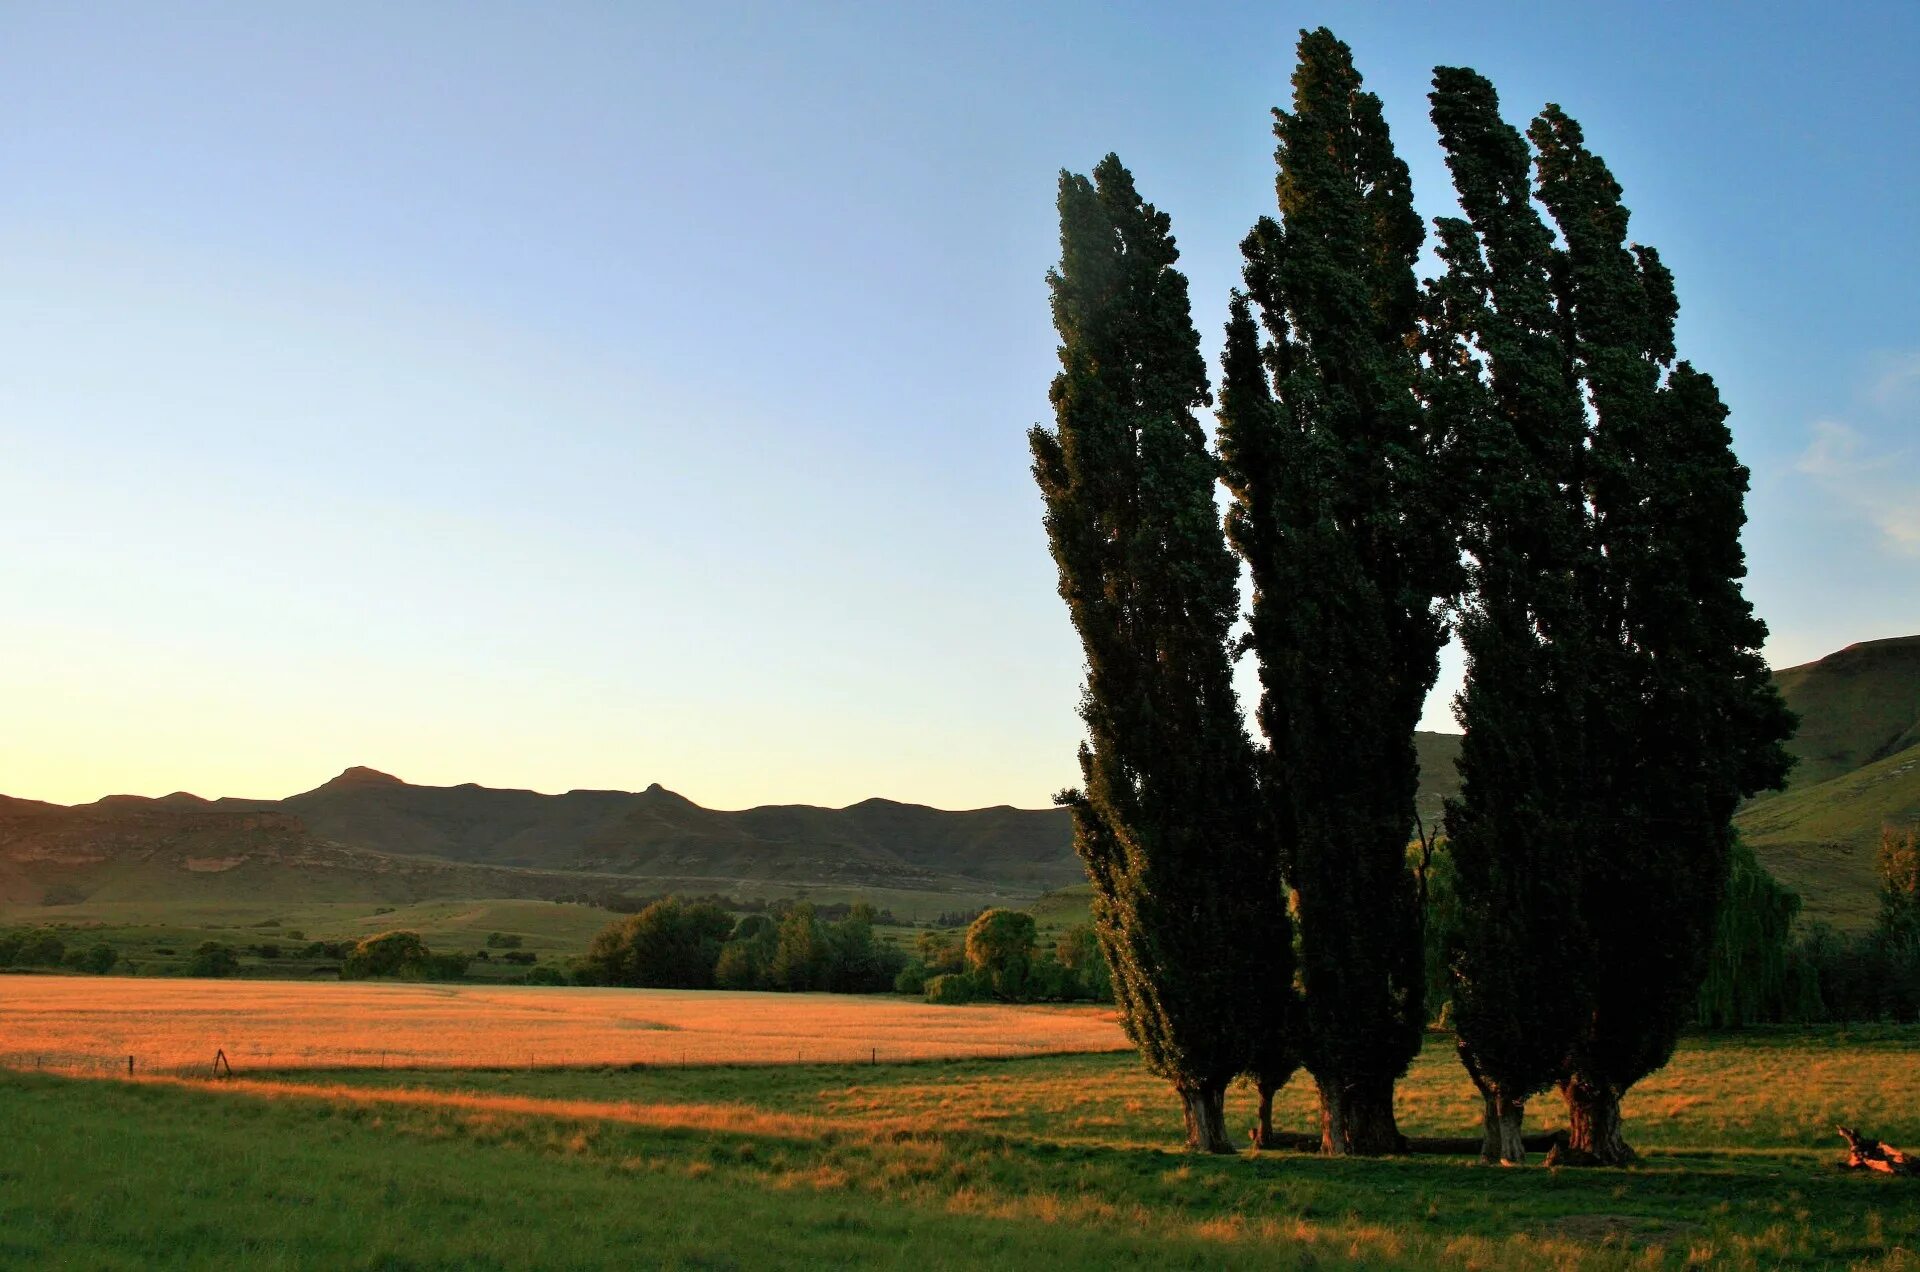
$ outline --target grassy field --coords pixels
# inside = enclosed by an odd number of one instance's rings
[[[13,975],[0,979],[0,1064],[91,1071],[122,1069],[135,1056],[136,1072],[205,1071],[219,1049],[242,1072],[294,1067],[776,1063],[1012,1055],[1111,1050],[1127,1045],[1111,1009],[1088,1007],[935,1006],[894,996],[336,982],[313,983]]]
[[[624,915],[595,906],[534,900],[490,899],[391,904],[371,902],[163,901],[91,901],[59,906],[0,906],[0,928],[54,928],[70,948],[103,942],[115,948],[123,975],[184,976],[196,946],[211,940],[240,948],[240,976],[302,981],[338,967],[338,959],[304,959],[298,951],[312,941],[352,941],[390,930],[415,930],[435,952],[477,954],[493,932],[519,938],[518,952],[532,955],[536,964],[562,967],[585,952],[595,933]],[[860,899],[891,911],[902,923],[875,927],[881,939],[909,949],[921,930],[905,923],[931,923],[939,914],[970,911],[992,899],[965,895],[878,890],[858,893],[815,890],[804,894],[820,905]],[[518,981],[529,966],[503,959],[504,949],[469,963],[467,979],[483,982]],[[267,943],[281,947],[281,957],[268,959],[244,951]],[[750,887],[737,894],[742,901],[760,895]],[[1084,919],[1085,889],[1078,889],[1080,910]],[[998,902],[1019,906],[1028,898]]]
[[[399,905],[364,902],[91,902],[55,907],[9,907],[0,913],[0,927],[54,927],[70,947],[101,941],[114,947],[121,960],[121,971],[149,975],[182,975],[196,946],[209,940],[240,947],[275,944],[285,952],[278,960],[242,954],[242,975],[300,979],[311,975],[319,966],[338,967],[338,960],[303,961],[296,952],[310,941],[355,941],[387,930],[416,930],[435,951],[472,953],[484,949],[487,936],[496,932],[517,937],[539,963],[556,963],[584,952],[594,933],[621,916],[595,906],[512,899],[504,900],[438,901]],[[527,968],[504,963],[475,962],[468,971],[475,979],[522,976]]]
[[[684,1267],[887,1266],[1534,1268],[1915,1268],[1920,1221],[1910,1182],[1836,1172],[1832,1119],[1857,1120],[1896,1142],[1920,1143],[1920,1035],[1911,1030],[1697,1039],[1629,1101],[1630,1133],[1647,1160],[1633,1171],[1504,1170],[1444,1157],[1353,1163],[1284,1152],[1197,1161],[1169,1151],[1178,1117],[1168,1093],[1127,1055],[885,1065],[283,1074],[267,1081],[83,1080],[0,1072],[0,1121],[11,1133],[0,1177],[0,1265],[413,1268],[651,1265]],[[1402,1122],[1411,1133],[1460,1133],[1475,1105],[1446,1039],[1434,1038],[1402,1089]],[[1310,1087],[1300,1081],[1283,1096],[1282,1120],[1299,1129],[1311,1124]],[[1236,1091],[1228,1115],[1235,1126],[1251,1122],[1251,1096]]]

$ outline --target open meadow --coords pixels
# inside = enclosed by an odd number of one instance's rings
[[[618,1262],[680,1267],[894,1266],[1532,1268],[1917,1268],[1920,1227],[1911,1181],[1838,1172],[1837,1120],[1905,1145],[1920,1143],[1920,1030],[1776,1031],[1688,1038],[1670,1066],[1633,1090],[1625,1110],[1643,1164],[1627,1171],[1485,1167],[1462,1156],[1346,1161],[1280,1151],[1220,1159],[1181,1154],[1177,1104],[1130,1052],[963,1058],[986,1044],[1042,1051],[1114,1045],[1118,1030],[1101,1011],[926,1007],[910,1002],[809,996],[1,978],[0,1121],[10,1132],[0,1180],[0,1266],[331,1268],[590,1267]],[[236,1057],[238,1077],[217,1081],[144,1064],[133,1081],[104,1067],[70,1074],[22,1072],[23,1040],[176,1036],[194,1046],[235,1023],[351,1038],[361,1060]],[[1479,1106],[1446,1037],[1434,1034],[1399,1091],[1402,1129],[1419,1136],[1471,1133]],[[504,1031],[541,1028],[613,1048],[601,1062],[520,1055]],[[1299,1132],[1315,1126],[1312,1084],[1302,1075],[1279,1098],[1275,1121]],[[958,1057],[873,1064],[854,1036],[891,1028],[896,1053]],[[735,1063],[678,1062],[678,1039],[718,1046],[730,1036]],[[501,1053],[492,1063],[452,1055],[486,1041],[454,1024],[485,1019]],[[1254,1121],[1252,1092],[1233,1090],[1227,1116],[1237,1136]],[[837,1063],[792,1063],[795,1039],[838,1048]],[[1558,1100],[1537,1100],[1530,1124],[1556,1125]],[[89,1013],[76,991],[107,991]],[[37,1010],[25,1010],[20,990],[42,990]]]
[[[0,1065],[68,1070],[122,1069],[131,1055],[139,1072],[204,1072],[219,1050],[237,1070],[356,1067],[391,1068],[892,1061],[1116,1050],[1128,1045],[1110,1007],[935,1006],[893,996],[337,982],[297,982],[0,976]]]

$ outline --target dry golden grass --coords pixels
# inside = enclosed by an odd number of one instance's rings
[[[218,1048],[247,1070],[307,1067],[482,1067],[634,1064],[817,1063],[1008,1056],[1120,1050],[1127,1045],[1111,1009],[994,1006],[938,1007],[891,997],[653,990],[33,977],[0,977],[0,1065],[71,1070],[121,1068],[134,1055],[140,1071],[205,1070]]]

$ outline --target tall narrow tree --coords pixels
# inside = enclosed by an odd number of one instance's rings
[[[1300,1068],[1306,1044],[1304,1003],[1292,983],[1294,972],[1293,931],[1286,909],[1292,833],[1286,796],[1287,775],[1270,762],[1262,765],[1264,832],[1271,849],[1273,911],[1253,929],[1256,942],[1271,957],[1274,976],[1285,980],[1271,989],[1268,1012],[1248,1022],[1253,1032],[1253,1056],[1247,1069],[1258,1096],[1257,1144],[1263,1148],[1273,1144],[1272,1105],[1275,1096]],[[1261,349],[1260,332],[1246,297],[1236,290],[1231,299],[1223,353],[1219,416],[1223,466],[1231,473],[1258,471],[1283,481],[1302,476],[1271,451],[1286,430],[1286,417],[1271,391]],[[1271,527],[1257,520],[1255,508],[1244,496],[1227,509],[1228,539],[1244,554],[1260,551],[1272,543]],[[1270,622],[1276,605],[1262,590],[1263,573],[1255,573],[1254,623]]]
[[[1589,716],[1589,780],[1598,803],[1578,871],[1583,920],[1593,953],[1591,1014],[1575,1044],[1562,1090],[1570,1111],[1570,1158],[1615,1165],[1632,1159],[1620,1125],[1620,1095],[1669,1058],[1700,986],[1729,868],[1732,814],[1742,797],[1783,782],[1790,761],[1780,744],[1794,726],[1758,651],[1767,631],[1741,592],[1745,566],[1740,540],[1748,473],[1733,456],[1725,409],[1710,378],[1673,359],[1677,299],[1671,275],[1651,248],[1626,246],[1628,215],[1612,173],[1586,146],[1578,123],[1550,105],[1528,130],[1537,152],[1539,193],[1559,228],[1568,261],[1562,294],[1576,367],[1589,391],[1594,420],[1586,483],[1596,545],[1602,556],[1584,601],[1596,630],[1595,701],[1606,708]]]
[[[1301,35],[1291,112],[1275,110],[1280,220],[1263,219],[1245,241],[1247,289],[1266,327],[1265,379],[1228,403],[1219,423],[1226,480],[1237,501],[1232,530],[1256,587],[1248,642],[1260,659],[1260,723],[1268,742],[1263,792],[1274,824],[1291,847],[1291,880],[1297,893],[1307,1034],[1304,1059],[1320,1090],[1324,1148],[1333,1153],[1390,1153],[1404,1146],[1393,1113],[1393,1086],[1417,1050],[1424,1021],[1421,935],[1416,894],[1405,851],[1413,830],[1417,764],[1412,737],[1446,636],[1438,600],[1454,591],[1457,550],[1437,476],[1435,441],[1416,393],[1418,288],[1412,269],[1425,234],[1375,96],[1363,91],[1348,48],[1324,28]]]
[[[1582,591],[1597,564],[1581,480],[1588,426],[1555,284],[1566,263],[1532,202],[1531,156],[1525,139],[1501,118],[1494,86],[1469,69],[1438,68],[1431,108],[1465,218],[1438,222],[1446,273],[1430,285],[1427,324],[1429,410],[1453,419],[1471,588],[1458,624],[1468,668],[1456,709],[1463,728],[1461,797],[1448,803],[1446,822],[1462,916],[1453,985],[1454,1021],[1462,1060],[1485,1099],[1485,1157],[1511,1163],[1523,1160],[1522,1123],[1526,1099],[1564,1078],[1575,1037],[1590,1010],[1586,979],[1591,954],[1581,918],[1575,857],[1585,846],[1591,644]]]
[[[1084,787],[1062,793],[1094,890],[1093,913],[1127,1031],[1153,1071],[1172,1082],[1184,1106],[1188,1144],[1196,1150],[1232,1152],[1222,1116],[1226,1085],[1252,1061],[1250,1020],[1265,1014],[1270,989],[1291,979],[1269,942],[1286,915],[1274,891],[1273,847],[1260,833],[1253,753],[1231,681],[1230,631],[1238,615],[1238,567],[1227,547],[1213,494],[1219,470],[1193,412],[1211,400],[1168,217],[1140,198],[1129,172],[1110,154],[1088,179],[1063,173],[1059,186],[1062,261],[1050,277],[1061,368],[1052,385],[1055,429],[1033,428],[1030,438],[1060,588],[1085,650],[1087,674],[1081,710],[1089,738],[1079,754]],[[1256,921],[1269,936],[1257,945],[1249,936]]]

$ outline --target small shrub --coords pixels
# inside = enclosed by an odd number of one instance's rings
[[[557,968],[550,966],[533,967],[526,975],[523,982],[528,985],[545,986],[560,986],[566,984],[566,979]]]
[[[111,971],[119,960],[118,952],[110,945],[100,942],[79,953],[78,965],[80,970],[97,975],[103,975]]]
[[[188,976],[219,978],[231,976],[240,969],[238,955],[233,946],[208,940],[202,943],[196,950],[188,967]]]
[[[485,945],[490,949],[519,949],[523,943],[522,935],[497,932],[491,932],[485,939]]]
[[[926,982],[925,995],[927,1003],[943,1005],[960,1005],[976,1002],[982,997],[981,988],[972,975],[967,973],[950,973],[937,976]]]
[[[915,959],[908,962],[895,977],[894,988],[896,993],[918,996],[926,992],[928,977],[928,970],[924,963]]]

